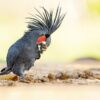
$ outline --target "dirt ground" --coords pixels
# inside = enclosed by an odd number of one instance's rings
[[[84,62],[86,61],[81,62],[77,61],[79,62],[76,62],[68,64],[35,64],[35,68],[34,66],[30,71],[25,73],[25,78],[26,82],[20,82],[18,81],[18,77],[15,76],[11,73],[10,75],[0,76],[0,100],[29,100],[30,97],[30,99],[39,100],[74,100],[90,100],[100,100],[100,62],[98,61],[92,61]]]

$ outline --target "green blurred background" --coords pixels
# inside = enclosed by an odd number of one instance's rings
[[[62,7],[63,12],[67,12],[66,16],[61,26],[52,36],[52,42],[49,48],[44,53],[39,61],[40,63],[56,62],[62,63],[72,61],[78,58],[85,57],[89,57],[100,58],[100,0],[0,0],[0,63],[5,63],[7,51],[10,45],[13,43],[22,36],[27,29],[27,20],[24,18],[30,16],[30,14],[28,13],[34,14],[35,13],[34,8],[35,6],[37,8],[41,6],[45,6],[48,9],[56,8],[59,3]]]

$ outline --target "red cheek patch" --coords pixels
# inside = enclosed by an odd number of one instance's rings
[[[46,37],[47,36],[43,35],[39,37],[38,36],[37,43],[42,43],[40,42],[46,41]]]

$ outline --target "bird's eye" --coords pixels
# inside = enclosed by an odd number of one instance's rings
[[[39,36],[37,40],[37,43],[40,43],[46,41],[46,36],[44,35],[40,36]]]

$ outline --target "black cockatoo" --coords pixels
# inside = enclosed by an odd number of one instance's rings
[[[22,37],[17,41],[9,48],[6,60],[7,62],[7,67],[3,68],[0,73],[0,75],[9,74],[11,72],[12,72],[18,76],[19,76],[20,79],[23,79],[24,77],[24,71],[28,70],[33,66],[35,61],[40,58],[42,52],[46,50],[46,48],[50,45],[51,39],[51,34],[57,29],[58,29],[62,22],[65,16],[65,14],[61,14],[61,8],[59,7],[57,7],[57,9],[55,13],[52,11],[47,11],[43,6],[42,9],[42,13],[40,13],[36,8],[37,14],[32,16],[31,18],[29,17],[30,21],[31,20],[28,24],[28,28],[27,33],[26,31],[23,37]]]

